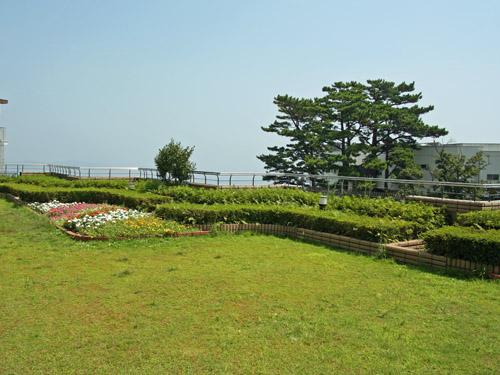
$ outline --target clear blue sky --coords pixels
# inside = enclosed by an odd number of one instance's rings
[[[272,102],[274,95],[319,96],[322,87],[335,81],[380,78],[396,81],[414,81],[424,96],[423,104],[434,104],[437,109],[426,117],[426,121],[448,128],[452,140],[462,142],[500,142],[500,124],[497,114],[500,104],[500,1],[382,1],[124,1],[49,1],[0,0],[0,97],[9,99],[0,121],[8,129],[7,161],[12,162],[55,162],[96,165],[152,166],[156,151],[172,137],[186,145],[196,145],[194,158],[200,170],[261,170],[264,166],[255,158],[277,139],[259,129],[273,121],[276,111]]]

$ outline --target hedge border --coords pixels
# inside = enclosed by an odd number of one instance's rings
[[[295,227],[272,224],[203,224],[197,226],[204,235],[216,230],[234,233],[249,231],[263,234],[278,235],[300,240],[312,242],[369,255],[376,255],[384,251],[398,263],[420,266],[424,266],[444,270],[456,270],[464,272],[474,272],[485,269],[493,279],[500,279],[500,266],[486,265],[474,262],[432,254],[423,247],[424,243],[422,240],[414,240],[385,244],[356,239],[350,237]],[[0,195],[8,200],[18,204],[26,204],[22,200],[9,194],[0,194]],[[98,240],[97,238],[84,238],[80,234],[79,238],[75,238],[75,233],[62,229],[74,239],[83,241]]]

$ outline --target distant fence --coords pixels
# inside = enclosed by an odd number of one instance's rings
[[[363,177],[341,176],[330,174],[319,175],[282,173],[194,171],[190,177],[190,184],[219,188],[234,187],[291,186],[341,195],[359,194],[373,196],[399,196],[404,197],[409,195],[432,196],[437,197],[476,200],[495,200],[500,199],[500,183],[491,184],[477,183],[465,183],[419,180],[393,179]],[[134,179],[159,179],[160,175],[155,168],[124,167],[86,167],[51,164],[5,164],[0,174],[12,176],[17,176],[25,174],[46,173],[61,175],[73,178],[115,179],[119,178]]]

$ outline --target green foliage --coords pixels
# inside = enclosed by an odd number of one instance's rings
[[[135,183],[134,191],[135,190],[141,192],[151,192],[158,193],[160,188],[165,186],[165,182],[157,179],[147,179],[145,180],[140,180]]]
[[[451,277],[419,267],[411,267],[292,240],[259,235],[245,236],[235,235],[170,239],[157,238],[110,242],[76,242],[59,232],[46,219],[26,208],[17,208],[0,198],[0,329],[0,373],[5,374],[166,374],[247,373],[270,374],[405,374],[498,374],[498,328],[500,321],[500,283]]]
[[[264,162],[268,171],[291,173],[299,173],[318,174],[330,171],[335,168],[339,158],[331,152],[335,139],[332,135],[332,130],[324,120],[322,116],[322,108],[318,100],[296,98],[285,95],[276,97],[274,101],[280,113],[272,124],[261,129],[267,132],[275,133],[287,139],[287,144],[283,146],[277,146],[267,147],[271,154],[257,156],[257,158]],[[287,178],[280,179],[280,181],[295,182]]]
[[[272,188],[246,189],[209,189],[181,186],[163,186],[155,191],[170,198],[175,202],[182,202],[202,204],[222,204],[226,203],[237,204],[290,204],[314,206],[318,204],[319,198],[319,194],[311,193],[296,189]]]
[[[189,187],[175,187],[162,185],[153,192],[167,196],[174,202],[183,203],[209,204],[253,204],[294,205],[316,207],[319,201],[319,194],[296,189],[269,188],[253,189],[205,189]],[[370,198],[351,196],[340,196],[329,195],[328,200],[328,209],[346,211],[363,215],[379,217],[383,217],[413,221],[426,226],[430,229],[436,227],[444,225],[445,217],[443,209],[417,202],[405,202],[397,201],[391,198]]]
[[[500,230],[490,229],[492,230],[484,230],[468,227],[447,226],[427,232],[423,235],[428,251],[434,254],[446,256],[452,258],[462,259],[489,265],[500,265]]]
[[[415,151],[412,149],[398,146],[390,153],[389,158],[389,163],[392,167],[390,174],[391,178],[405,179],[409,180],[420,179],[423,177],[422,168],[415,161]]]
[[[188,223],[203,224],[223,222],[228,223],[239,223],[244,222],[266,224],[276,224],[292,226],[347,236],[370,241],[381,242],[388,242],[415,238],[419,234],[426,230],[425,226],[414,222],[392,219],[371,217],[336,211],[320,211],[319,209],[307,208],[275,206],[243,205],[219,205],[167,204],[156,207],[155,214],[162,218]]]
[[[272,188],[246,189],[207,189],[184,186],[170,186],[162,183],[157,180],[147,180],[138,182],[135,190],[94,188],[87,188],[83,189],[60,187],[48,187],[31,184],[0,183],[0,192],[10,193],[19,196],[27,202],[44,202],[56,199],[63,202],[83,201],[89,203],[106,203],[124,205],[131,208],[142,207],[152,207],[156,204],[173,202],[203,204],[258,204],[317,207],[319,200],[319,194],[308,192],[298,189]],[[331,195],[328,199],[328,210],[339,210],[368,216],[406,220],[415,222],[430,229],[444,225],[443,209],[416,202],[402,202],[389,198],[369,198],[349,196],[340,197]]]
[[[177,233],[182,232],[192,231],[193,229],[173,221],[167,221],[154,217],[145,217],[143,218],[136,218],[124,220],[120,220],[113,222],[108,222],[102,225],[94,227],[90,227],[78,229],[78,233],[94,237],[104,237],[112,239],[137,238],[171,236]],[[67,229],[76,230],[72,226]]]
[[[439,181],[456,182],[468,182],[473,178],[477,178],[481,170],[485,168],[488,162],[484,158],[484,153],[480,151],[468,159],[465,155],[457,155],[449,153],[444,150],[441,150],[436,161],[436,167],[432,172],[433,177]]]
[[[359,140],[364,147],[364,151],[367,155],[365,160],[369,163],[383,155],[386,164],[384,177],[389,177],[392,163],[396,159],[392,157],[393,152],[397,152],[402,148],[416,149],[417,140],[428,137],[439,137],[447,134],[446,130],[437,126],[427,124],[422,120],[421,116],[433,110],[433,106],[419,107],[418,103],[422,98],[422,94],[415,91],[414,82],[410,83],[403,82],[398,84],[380,79],[375,80],[368,80],[365,89],[367,101],[365,105],[366,111],[360,121],[361,125]],[[373,169],[369,174],[376,175],[378,171]],[[366,169],[370,170],[371,166]]]
[[[410,160],[411,150],[416,148],[418,140],[428,137],[439,137],[447,134],[446,129],[424,123],[421,116],[433,110],[433,106],[418,106],[423,94],[416,92],[414,83],[399,83],[379,79],[367,81],[366,85],[358,82],[337,82],[328,87],[324,87],[325,96],[317,99],[304,99],[281,95],[273,99],[280,113],[272,124],[261,129],[285,137],[286,145],[268,147],[270,154],[256,156],[266,164],[266,170],[287,173],[301,173],[318,174],[337,170],[346,175],[355,175],[378,176],[381,171],[385,171],[385,178],[389,177],[392,169],[394,174],[414,177],[418,167]],[[360,155],[365,155],[363,162],[357,166],[355,158]],[[285,177],[285,182],[296,182]]]
[[[443,208],[437,207],[418,202],[405,202],[397,201],[391,198],[370,198],[351,196],[343,196],[341,197],[332,195],[328,197],[328,208],[336,210],[353,212],[361,215],[365,215],[375,217],[382,217],[412,221],[427,227],[429,229],[439,227],[445,224],[445,212]]]
[[[129,179],[113,179],[109,180],[101,179],[69,179],[48,175],[39,174],[41,175],[31,175],[15,177],[4,177],[0,176],[0,183],[14,183],[35,185],[45,187],[60,187],[85,188],[89,187],[117,189],[127,189],[129,185]]]
[[[150,209],[157,204],[164,203],[172,200],[167,197],[150,193],[141,193],[133,191],[121,189],[87,188],[83,189],[59,187],[45,187],[27,184],[18,184],[0,183],[0,192],[14,195],[19,197],[26,202],[48,202],[54,200],[58,200],[62,202],[110,203],[109,204],[123,205],[130,208],[136,208],[141,207]]]
[[[190,161],[190,159],[195,147],[183,147],[178,141],[177,143],[172,138],[169,143],[160,149],[155,159],[155,163],[161,178],[165,180],[167,179],[176,182],[182,182],[188,180],[196,165]]]
[[[468,226],[475,227],[483,229],[500,229],[500,210],[485,210],[481,211],[474,211],[457,215],[456,223],[461,226]]]

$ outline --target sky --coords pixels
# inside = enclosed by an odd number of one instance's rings
[[[262,131],[261,127],[272,123],[277,113],[272,99],[279,94],[307,97],[321,96],[321,88],[334,82],[382,78],[397,82],[415,82],[417,90],[423,93],[422,105],[434,104],[435,110],[425,116],[426,122],[447,128],[451,134],[441,141],[500,143],[500,124],[497,113],[500,101],[500,0],[466,1],[383,1],[314,1],[259,1],[152,1],[105,0],[53,1],[0,0],[0,97],[10,100],[2,109],[0,124],[8,129],[7,162],[62,163],[83,166],[130,166],[153,167],[156,152],[172,138],[187,146],[195,146],[193,157],[198,170],[225,171],[262,171],[264,166],[255,156],[266,152],[266,147],[281,142],[276,136]]]

